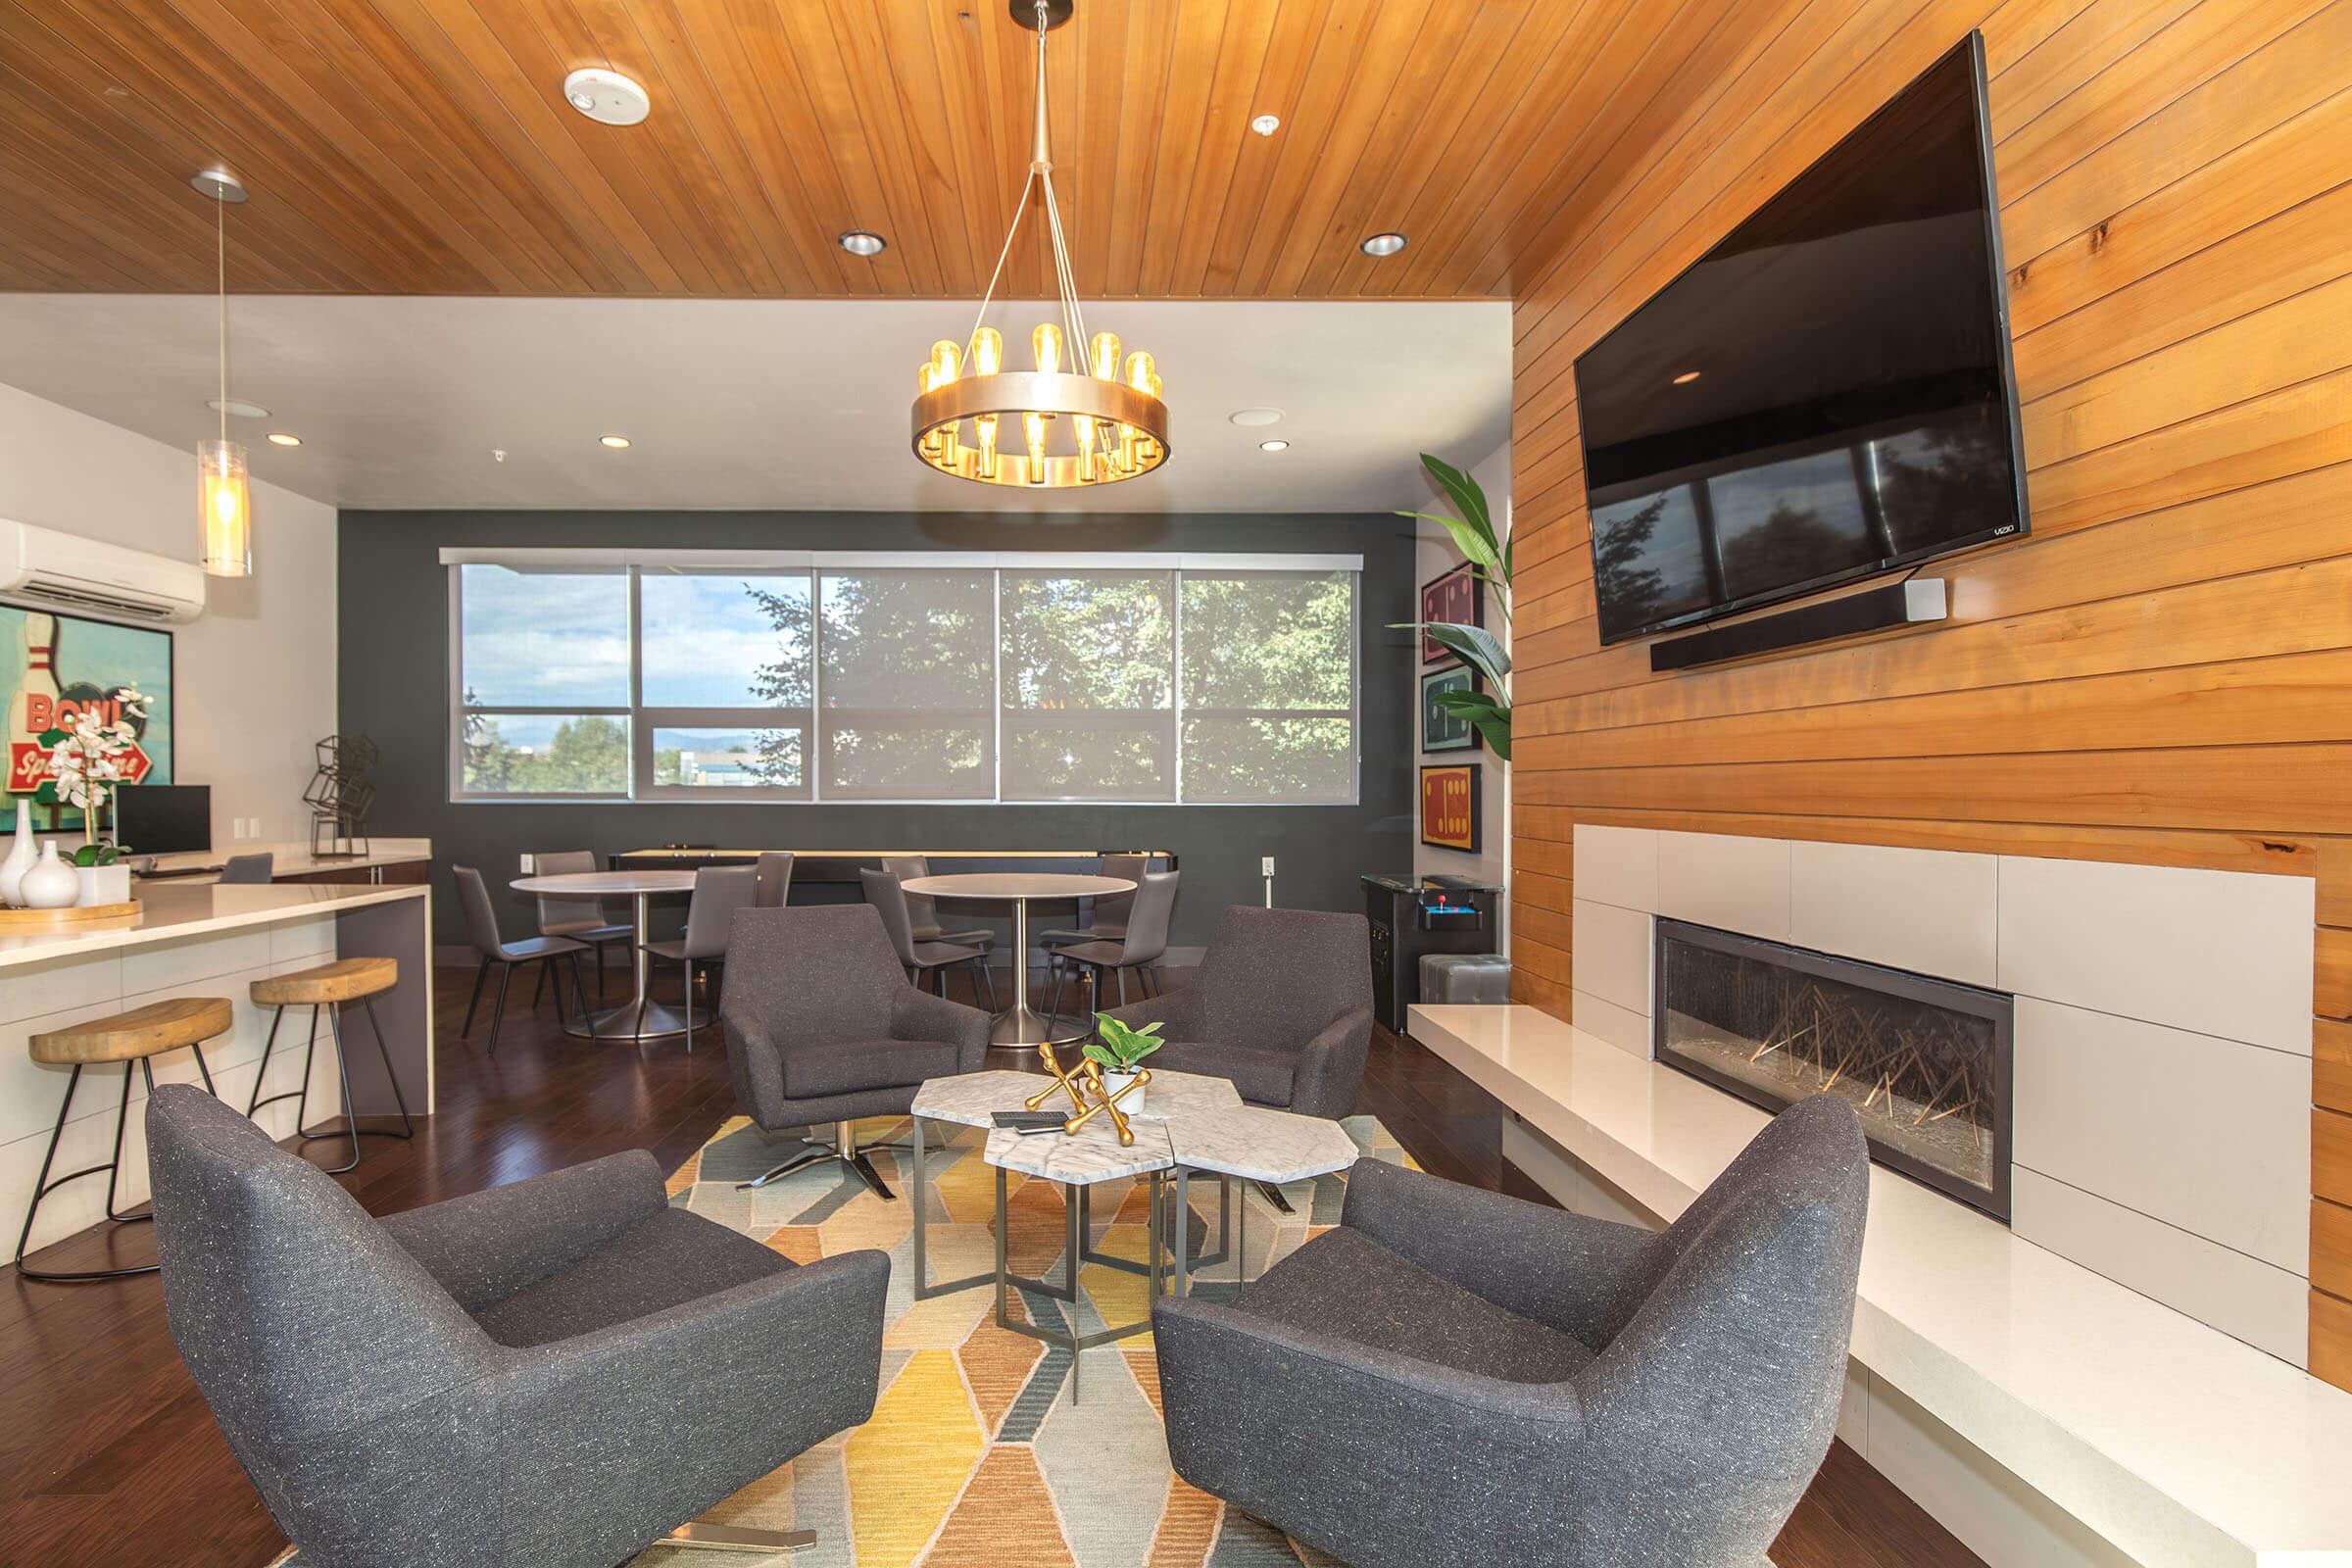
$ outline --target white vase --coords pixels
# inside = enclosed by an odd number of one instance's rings
[[[1140,1084],[1115,1102],[1121,1113],[1131,1116],[1143,1112],[1149,1085]],[[1139,1074],[1134,1072],[1120,1073],[1106,1070],[1102,1074],[1104,1093],[1111,1097],[1120,1097],[1120,1092],[1138,1079]]]
[[[31,822],[29,799],[20,799],[17,804],[17,823],[12,847],[4,861],[0,859],[0,903],[13,906],[22,904],[21,882],[24,875],[37,860],[37,846]]]
[[[119,862],[111,865],[74,867],[78,885],[76,907],[122,904],[131,899],[130,872],[127,864]]]
[[[54,840],[43,843],[40,859],[20,879],[21,906],[39,909],[72,907],[76,904],[80,891],[80,882],[75,868],[60,859]]]

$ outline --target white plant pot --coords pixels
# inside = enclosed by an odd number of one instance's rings
[[[40,859],[23,875],[20,886],[21,906],[37,909],[66,908],[75,906],[81,891],[76,869],[59,858],[55,841],[43,843]]]
[[[74,867],[79,886],[76,907],[126,903],[131,899],[129,866],[119,862],[104,866]]]
[[[1140,1085],[1116,1101],[1119,1110],[1124,1114],[1132,1116],[1143,1111],[1149,1085]],[[1107,1096],[1119,1097],[1121,1090],[1138,1079],[1139,1073],[1119,1073],[1106,1071],[1102,1074],[1104,1091]]]

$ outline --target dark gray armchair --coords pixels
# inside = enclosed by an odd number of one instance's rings
[[[1784,1111],[1668,1231],[1657,1234],[1578,1216],[1366,1159],[1352,1168],[1341,1227],[1309,1241],[1229,1303],[1159,1298],[1152,1318],[1171,1462],[1188,1482],[1359,1568],[1414,1568],[1438,1562],[1621,1568],[1759,1564],[1828,1450],[1844,1374],[1868,1195],[1868,1157],[1854,1111],[1836,1097],[1818,1097]]]
[[[1362,915],[1236,906],[1227,909],[1191,984],[1109,1013],[1132,1026],[1161,1020],[1166,1044],[1152,1058],[1154,1067],[1226,1077],[1249,1102],[1319,1117],[1340,1118],[1352,1113],[1361,1086],[1373,1019],[1368,922]]]
[[[779,1133],[834,1123],[834,1145],[803,1143],[772,1169],[744,1187],[759,1187],[821,1159],[836,1159],[884,1199],[894,1196],[855,1141],[855,1118],[907,1113],[924,1080],[980,1070],[988,1050],[989,1013],[913,989],[875,907],[863,904],[739,910],[729,940],[730,978],[719,1009],[739,1105],[763,1132]]]
[[[888,1257],[859,1250],[800,1267],[740,1234],[667,1203],[660,1168],[641,1150],[376,1221],[318,1169],[277,1148],[253,1123],[185,1085],[155,1091],[147,1114],[157,1234],[170,1331],[241,1464],[280,1527],[318,1568],[394,1568],[459,1562],[496,1568],[610,1568],[817,1443],[869,1418],[876,1396]]]

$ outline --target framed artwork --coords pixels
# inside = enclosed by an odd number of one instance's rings
[[[136,686],[148,702],[127,782],[170,783],[173,777],[173,639],[170,632],[0,604],[0,658],[11,680],[6,714],[8,752],[7,794],[21,796],[35,792],[47,773],[47,755],[37,737],[93,708],[114,718],[114,692],[126,685]],[[35,807],[36,827],[49,831],[80,827],[81,811],[70,806]]]
[[[1480,764],[1474,763],[1424,765],[1420,769],[1420,843],[1474,854],[1480,851]]]
[[[1435,622],[1483,626],[1483,593],[1469,564],[1464,563],[1421,585],[1418,619],[1424,623]],[[1425,666],[1454,657],[1450,651],[1424,635],[1421,662]]]
[[[1483,743],[1479,732],[1465,717],[1435,701],[1440,694],[1455,691],[1477,691],[1480,677],[1467,665],[1458,664],[1421,676],[1421,743],[1423,752],[1436,753],[1481,750]]]

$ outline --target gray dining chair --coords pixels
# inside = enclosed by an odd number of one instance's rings
[[[1312,1238],[1230,1299],[1157,1297],[1152,1318],[1170,1463],[1183,1480],[1330,1556],[1361,1568],[1478,1563],[1545,1568],[1679,1568],[1760,1564],[1828,1452],[1843,1388],[1870,1188],[1869,1159],[1855,1110],[1837,1096],[1817,1096],[1782,1111],[1664,1233],[1591,1218],[1365,1158],[1350,1169],[1339,1226]]]
[[[220,885],[245,885],[268,884],[273,881],[273,853],[262,852],[231,857],[224,863],[218,879]]]
[[[893,947],[909,979],[919,987],[928,975],[940,996],[947,996],[946,971],[960,964],[972,964],[976,970],[975,996],[984,985],[991,1010],[997,1006],[993,978],[984,952],[974,947],[914,938],[907,901],[899,877],[892,872],[860,869],[865,903],[876,908]]]
[[[756,864],[757,880],[756,907],[780,907],[787,906],[795,858],[792,852],[760,852]]]
[[[724,968],[729,931],[737,910],[756,906],[758,870],[756,866],[703,867],[696,872],[682,938],[646,943],[645,952],[654,958],[682,964],[687,1050],[691,1052],[695,1033],[694,997],[698,966],[706,973]]]
[[[572,938],[540,936],[508,943],[501,938],[495,910],[484,880],[476,867],[455,866],[453,873],[468,937],[480,960],[466,1018],[460,1032],[461,1040],[469,1034],[486,981],[494,965],[499,968],[499,982],[488,1042],[488,1053],[495,1054],[513,969],[525,964],[540,964],[542,975],[560,961],[566,964],[583,1019],[589,1010],[578,959],[592,950]],[[564,1017],[562,975],[558,975],[556,1001],[559,1025]]]
[[[1180,872],[1144,872],[1128,912],[1124,935],[1116,940],[1098,940],[1062,946],[1052,953],[1054,983],[1049,1017],[1058,1016],[1064,980],[1083,969],[1091,984],[1094,1007],[1104,1005],[1106,985],[1115,974],[1119,1005],[1127,1004],[1126,975],[1133,970],[1144,998],[1152,998],[1161,990],[1156,967],[1165,955]]]
[[[611,944],[634,941],[633,923],[612,920],[608,904],[594,896],[540,894],[537,899],[539,935],[546,937],[564,937],[587,945],[593,952],[599,981],[598,998],[600,1004],[606,1001],[606,951]],[[584,850],[573,852],[547,852],[533,856],[534,874],[551,876],[592,873],[601,869],[594,852]],[[545,979],[544,969],[535,987],[531,1004],[535,1009]]]
[[[939,942],[978,948],[984,955],[993,949],[995,931],[984,927],[947,929],[941,924],[935,899],[924,895],[905,893],[912,938],[917,942]],[[882,868],[899,877],[902,882],[933,875],[927,857],[920,856],[884,857]]]
[[[1118,941],[1126,935],[1129,912],[1136,894],[1130,893],[1104,895],[1091,900],[1090,919],[1085,926],[1047,930],[1033,939],[1040,948],[1051,949],[1090,941]],[[1142,877],[1150,871],[1155,857],[1146,854],[1111,854],[1101,857],[1096,874],[1141,883]]]
[[[146,1117],[163,1302],[171,1338],[263,1503],[308,1563],[324,1568],[610,1568],[663,1539],[775,1552],[814,1544],[808,1532],[758,1532],[698,1517],[813,1446],[869,1419],[878,1390],[890,1259],[877,1250],[846,1251],[802,1265],[731,1228],[669,1203],[656,1159],[640,1149],[377,1219],[323,1172],[275,1146],[259,1127],[187,1085],[164,1084],[149,1099]]]

